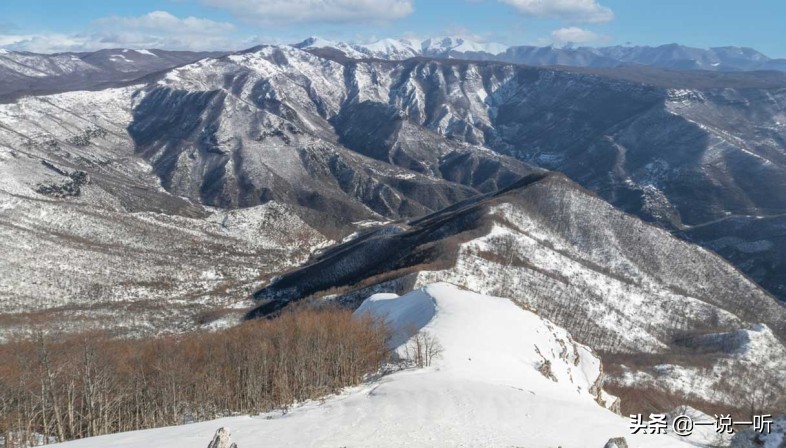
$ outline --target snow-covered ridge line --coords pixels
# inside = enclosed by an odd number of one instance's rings
[[[397,60],[420,56],[439,57],[450,57],[457,54],[474,53],[495,56],[505,53],[509,48],[505,45],[497,43],[472,41],[461,37],[443,37],[423,39],[383,39],[375,42],[362,44],[332,41],[318,37],[312,37],[292,46],[303,49],[318,49],[329,48],[338,50],[353,58],[375,58]]]
[[[402,60],[417,56],[481,60],[494,60],[539,66],[614,67],[630,65],[658,67],[683,70],[737,71],[768,70],[786,71],[786,60],[770,58],[752,48],[736,47],[693,48],[677,44],[669,44],[651,47],[647,46],[574,47],[520,45],[507,46],[499,43],[487,42],[453,36],[423,39],[407,38],[394,39],[389,38],[369,43],[340,42],[316,37],[311,37],[292,46],[304,49],[331,49],[340,51],[352,59],[373,58],[393,60]]]

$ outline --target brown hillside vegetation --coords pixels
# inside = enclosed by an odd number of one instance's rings
[[[353,319],[349,311],[334,309],[311,310],[304,309],[282,314],[277,320],[252,321],[227,330],[145,340],[115,340],[104,334],[83,334],[60,337],[39,334],[34,340],[20,341],[0,346],[0,432],[6,439],[6,447],[24,443],[26,439],[42,434],[63,441],[105,434],[199,421],[237,413],[256,413],[287,406],[295,402],[320,397],[361,382],[366,375],[377,371],[388,358],[388,331],[380,322],[370,319]]]

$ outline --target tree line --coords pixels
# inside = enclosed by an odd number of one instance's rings
[[[354,319],[349,311],[337,309],[303,309],[286,313],[277,319],[253,321],[226,330],[140,340],[114,339],[105,333],[88,333],[58,337],[41,333],[30,339],[0,345],[0,433],[6,447],[25,446],[40,439],[63,441],[114,433],[201,421],[234,414],[252,414],[289,406],[295,402],[324,396],[360,382],[369,374],[377,371],[388,359],[389,330],[379,321],[371,318]]]

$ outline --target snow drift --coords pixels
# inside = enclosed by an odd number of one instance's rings
[[[207,444],[217,427],[230,427],[238,447],[325,446],[399,447],[404,446],[453,446],[602,447],[610,438],[625,436],[632,446],[659,447],[681,446],[681,442],[668,436],[629,436],[628,421],[598,404],[614,402],[597,387],[602,370],[599,360],[588,348],[574,342],[566,331],[505,299],[475,294],[444,283],[427,286],[400,297],[390,294],[378,294],[366,300],[356,312],[357,317],[368,314],[386,319],[395,335],[392,342],[402,355],[412,333],[427,332],[438,340],[443,350],[430,367],[419,369],[405,369],[320,403],[306,403],[285,413],[230,418],[190,425],[106,436],[62,444],[71,448],[118,447],[150,447],[185,448]]]

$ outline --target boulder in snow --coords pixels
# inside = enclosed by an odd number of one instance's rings
[[[208,448],[237,448],[236,444],[231,442],[230,430],[226,427],[222,427],[217,430],[215,434],[213,439],[208,446]]]
[[[616,437],[618,438],[613,438],[609,440],[606,444],[604,448],[628,448],[629,446],[625,438],[623,437]]]

